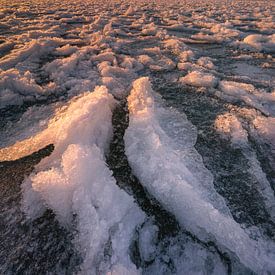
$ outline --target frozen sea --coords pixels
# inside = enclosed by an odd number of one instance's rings
[[[201,1],[197,0],[115,1],[78,0],[62,1],[42,0],[14,1],[0,0],[0,274],[87,274],[92,275],[165,274],[275,274],[275,37],[274,2],[265,0]]]

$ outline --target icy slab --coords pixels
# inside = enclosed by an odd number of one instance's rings
[[[258,190],[265,202],[267,211],[268,211],[272,219],[275,221],[275,199],[273,190],[270,183],[267,179],[266,175],[262,169],[261,165],[257,158],[256,152],[254,150],[250,145],[248,139],[248,132],[244,128],[241,122],[237,117],[237,116],[231,113],[225,113],[217,117],[215,121],[215,127],[218,133],[225,139],[229,139],[233,147],[240,149],[246,158],[250,167],[250,172],[257,180],[257,186]],[[259,115],[253,122],[255,128],[260,130],[262,136],[264,131],[271,141],[275,138],[274,132],[275,126],[273,118],[263,118],[261,119]],[[266,123],[269,122],[269,125]]]
[[[41,215],[46,208],[52,209],[60,223],[71,229],[75,223],[78,231],[75,238],[75,244],[83,258],[83,262],[81,266],[81,274],[93,274],[111,272],[118,270],[124,270],[129,274],[138,274],[139,272],[131,261],[129,254],[129,248],[136,226],[143,222],[144,215],[134,202],[132,198],[119,188],[106,164],[104,155],[108,147],[112,133],[112,110],[115,105],[115,101],[105,87],[99,87],[92,93],[85,94],[72,101],[66,110],[62,110],[49,124],[48,128],[34,138],[26,141],[25,143],[30,142],[51,143],[55,145],[54,153],[43,160],[35,167],[35,172],[26,179],[22,186],[23,195],[22,208],[29,218],[33,219]]]
[[[211,87],[215,87],[218,83],[218,79],[213,75],[208,73],[204,73],[199,71],[192,71],[185,76],[180,78],[179,81],[182,83],[193,86],[198,87],[206,87],[210,88]]]
[[[95,123],[90,124],[89,127],[82,129],[81,127],[80,121],[85,122],[91,119],[95,120],[94,116],[97,112],[102,117],[96,116],[97,120],[108,121],[107,118],[111,116],[111,109],[114,105],[114,101],[111,95],[109,95],[106,88],[102,86],[97,88],[93,93],[87,93],[77,100],[73,98],[71,104],[60,109],[57,109],[54,117],[49,121],[46,129],[33,136],[32,136],[25,140],[20,141],[9,147],[3,148],[0,151],[0,160],[13,160],[30,154],[44,147],[49,144],[53,143],[56,149],[50,158],[54,159],[56,154],[60,154],[68,144],[73,143],[81,138],[84,143],[92,140],[98,145],[108,143],[104,140],[94,135],[90,137],[84,133],[110,131],[110,125],[103,122],[97,130]],[[78,136],[81,131],[84,135]],[[101,103],[104,107],[99,107]],[[78,111],[82,109],[82,113]],[[108,137],[110,140],[111,136]]]
[[[231,216],[223,200],[215,191],[213,184],[213,180],[204,166],[201,159],[193,147],[194,143],[185,144],[189,149],[183,150],[182,146],[177,146],[176,142],[168,133],[165,127],[161,126],[159,114],[163,108],[155,102],[152,89],[148,78],[140,78],[133,83],[133,88],[128,98],[129,116],[129,125],[124,138],[127,157],[134,173],[145,187],[166,209],[174,214],[181,225],[203,240],[215,240],[222,249],[235,253],[242,263],[256,272],[275,271],[274,259],[275,247],[273,243],[267,244],[263,239],[253,240]],[[183,115],[182,121],[187,133],[190,126]],[[175,110],[166,110],[166,114],[174,114]],[[196,163],[196,169],[192,170],[192,165]]]
[[[273,117],[261,117],[259,116],[253,120],[253,124],[257,131],[268,143],[273,145],[273,148],[275,148],[275,118]]]
[[[217,92],[216,95],[226,100],[231,102],[242,101],[248,105],[260,111],[267,116],[275,114],[274,104],[275,102],[275,92],[269,93],[264,92],[266,91],[260,91],[255,88],[252,84],[241,83],[232,81],[226,81],[224,80],[219,82],[219,88],[223,93]]]
[[[246,36],[243,41],[244,45],[246,45],[250,46],[254,49],[260,51],[262,51],[270,53],[274,53],[275,51],[275,34],[268,36],[263,35],[259,34],[253,34]]]

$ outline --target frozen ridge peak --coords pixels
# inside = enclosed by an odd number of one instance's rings
[[[144,78],[140,78],[133,83],[133,88],[128,98],[128,104],[129,112],[131,113],[135,113],[139,115],[145,114],[149,112],[153,109],[154,105],[154,101],[152,97],[152,90],[151,85],[149,81],[149,77],[142,77]]]
[[[169,115],[174,115],[175,110],[163,107],[156,101],[148,78],[140,78],[133,83],[133,88],[128,98],[129,114],[129,126],[124,135],[126,154],[134,173],[147,190],[169,211],[174,214],[179,223],[186,229],[205,241],[213,240],[221,249],[236,255],[243,264],[256,272],[264,274],[275,270],[275,247],[273,242],[268,243],[263,238],[253,239],[249,237],[249,230],[244,230],[231,216],[223,198],[215,190],[213,186],[213,180],[198,154],[194,148],[194,143],[189,143],[187,147],[179,146],[174,150],[176,141],[169,135],[168,128],[165,124]],[[186,118],[182,117],[181,126],[192,131],[190,124],[186,123]],[[166,110],[164,122],[160,120],[163,108]],[[188,134],[188,130],[182,133]]]
[[[48,127],[36,136],[23,141],[25,146],[35,143],[35,146],[52,143],[56,146],[51,156],[45,158],[36,166],[34,172],[22,183],[22,209],[30,219],[34,219],[42,215],[46,208],[52,209],[60,223],[71,229],[72,223],[76,224],[77,233],[74,240],[75,244],[83,258],[81,266],[81,274],[104,274],[115,271],[123,270],[133,274],[139,273],[129,256],[129,249],[136,227],[144,221],[144,213],[140,210],[131,197],[117,186],[111,172],[105,162],[105,154],[112,137],[112,111],[115,105],[115,100],[105,87],[101,86],[95,89],[94,93],[86,93],[70,101],[68,106],[56,112],[55,116],[49,123]],[[110,258],[106,259],[103,253],[108,250]]]
[[[179,179],[183,179],[180,169],[183,169],[192,181],[194,185],[198,187],[197,191],[206,199],[210,201],[225,214],[231,216],[230,212],[227,207],[222,197],[217,194],[213,186],[213,175],[205,168],[201,157],[194,148],[197,136],[197,130],[187,119],[185,115],[172,108],[166,108],[160,96],[153,91],[148,77],[143,77],[134,81],[132,90],[128,98],[128,105],[130,116],[130,122],[133,122],[138,128],[144,127],[143,132],[152,138],[150,141],[150,145],[160,150],[155,152],[163,153],[167,158],[169,157],[181,165],[169,167],[174,170]],[[205,192],[201,192],[207,190],[209,194],[205,197]]]
[[[95,132],[102,132],[109,128],[106,125],[108,120],[104,123],[98,125],[97,124],[98,121],[104,121],[110,116],[115,105],[115,100],[108,90],[105,86],[97,86],[92,93],[84,93],[72,99],[67,106],[57,109],[54,116],[49,122],[46,129],[39,133],[24,140],[17,142],[11,146],[0,149],[0,160],[14,160],[28,155],[50,144],[55,144],[55,150],[49,158],[54,159],[56,154],[60,154],[64,147],[70,143],[77,143],[81,141],[82,143],[86,144],[92,141],[96,142],[98,146],[105,144],[103,140],[98,139],[97,135],[86,135],[88,131]],[[87,125],[85,128],[80,122]],[[89,120],[93,120],[94,122],[89,123]],[[96,125],[99,127],[96,130]],[[82,130],[82,136],[80,134]]]

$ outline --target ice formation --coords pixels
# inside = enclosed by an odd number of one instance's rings
[[[49,207],[60,225],[65,226],[70,234],[76,230],[74,244],[83,258],[80,273],[89,274],[172,274],[194,274],[258,273],[274,273],[274,204],[275,130],[274,49],[274,19],[272,15],[272,1],[193,1],[96,1],[92,0],[58,1],[0,1],[0,164],[1,174],[0,189],[9,191],[1,193],[1,212],[5,217],[0,238],[1,243],[15,244],[15,249],[6,246],[0,250],[0,273],[73,273],[66,244],[59,257],[47,261],[52,247],[59,253],[48,229],[43,231],[35,218],[39,216],[44,224],[50,222],[40,215]],[[156,204],[172,213],[183,232],[160,237],[161,225],[154,221],[155,217],[131,182],[131,168],[148,193],[148,198],[155,197]],[[25,179],[23,186],[22,208],[32,220],[25,221],[19,207],[15,210],[21,199],[12,186],[20,187],[22,177],[31,171],[34,161],[44,156],[41,149],[50,144],[54,144],[54,151],[37,165],[32,174]],[[25,226],[45,235],[46,243],[42,250],[37,250],[36,245],[42,243],[26,230]],[[118,169],[126,189],[133,197],[118,188],[111,169]],[[130,122],[125,138],[127,160],[122,139],[128,116],[124,102],[132,88],[131,94],[128,99]],[[114,155],[115,163],[109,164],[108,148],[110,144],[120,152]],[[164,100],[151,90],[149,81],[142,76],[149,77],[157,92],[163,94]],[[30,261],[26,254],[31,258],[39,254],[40,262]],[[31,239],[36,244],[30,248],[27,243]],[[112,141],[112,126],[116,134]],[[225,261],[223,252],[228,253]]]
[[[246,36],[243,41],[244,43],[245,44],[250,46],[255,49],[260,51],[264,51],[270,53],[274,52],[275,44],[275,34],[268,36],[257,34],[252,34],[247,36]]]
[[[161,116],[164,112],[167,120],[171,114],[175,115],[172,110],[166,110],[155,102],[152,89],[148,78],[139,78],[133,85],[133,89],[128,99],[128,105],[130,114],[129,126],[124,136],[127,156],[135,174],[146,188],[152,194],[170,211],[175,215],[180,224],[204,240],[215,239],[220,245],[236,254],[242,263],[251,268],[256,272],[261,272],[274,270],[273,252],[269,251],[268,245],[263,239],[255,240],[251,239],[241,226],[232,219],[223,200],[214,190],[211,175],[205,168],[193,147],[196,139],[196,134],[186,119],[182,117],[180,122],[190,140],[180,145],[170,136],[165,121]]]
[[[199,72],[200,71],[192,71],[185,76],[180,78],[180,80],[179,81],[185,84],[186,84],[197,87],[208,87],[208,88],[216,86],[218,82],[217,78],[211,74]]]
[[[252,84],[240,83],[232,81],[226,81],[224,80],[219,82],[219,88],[222,93],[217,92],[217,95],[230,101],[235,102],[240,100],[246,103],[247,105],[259,110],[267,115],[274,115],[275,113],[274,105],[275,101],[274,93],[259,92]]]
[[[273,220],[275,220],[275,200],[274,193],[266,176],[258,160],[255,152],[249,144],[248,137],[248,133],[243,127],[241,122],[235,115],[230,113],[226,113],[217,117],[215,121],[215,126],[218,132],[226,139],[230,139],[232,146],[236,148],[241,149],[244,155],[247,159],[250,167],[251,167],[250,172],[252,174],[257,178],[259,184],[258,189],[260,193],[263,197],[265,201],[267,210],[268,210]],[[274,129],[274,124],[273,126],[271,122],[271,128],[264,124],[264,119],[258,117],[254,120],[254,124],[256,128],[260,121],[262,120],[260,128],[267,133],[268,136],[274,136],[274,133],[269,133],[269,128]],[[260,134],[263,135],[263,133]]]
[[[86,94],[74,100],[60,116],[54,118],[46,130],[35,138],[27,141],[27,142],[54,143],[55,149],[51,156],[47,157],[35,168],[35,172],[23,182],[23,209],[30,218],[34,218],[42,214],[45,207],[52,209],[61,223],[67,227],[72,227],[73,222],[76,222],[78,232],[75,238],[75,243],[83,257],[81,269],[83,274],[122,270],[129,272],[137,273],[138,271],[130,259],[128,251],[135,228],[139,224],[143,221],[144,215],[131,198],[117,186],[111,172],[106,165],[104,155],[108,147],[112,133],[111,117],[115,102],[113,98],[107,91],[105,87],[99,87],[92,93]],[[104,249],[111,249],[112,253],[110,260],[104,260]],[[108,242],[111,242],[111,247],[108,248]],[[48,139],[53,136],[52,140]]]

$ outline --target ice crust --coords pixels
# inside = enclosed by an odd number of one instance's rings
[[[185,76],[180,78],[180,82],[193,86],[198,87],[208,87],[208,88],[217,86],[218,80],[214,75],[207,73],[203,73],[199,71],[192,71]]]
[[[197,158],[197,153],[193,147],[195,138],[193,136],[193,142],[186,144],[185,151],[181,148],[175,149],[175,141],[167,134],[167,130],[161,126],[159,115],[162,111],[163,107],[155,102],[152,89],[148,78],[140,78],[134,82],[132,91],[128,99],[128,105],[130,114],[129,119],[129,125],[124,137],[126,149],[126,155],[135,174],[150,193],[154,195],[162,204],[165,208],[173,213],[176,217],[180,224],[203,240],[208,240],[212,239],[216,240],[223,249],[228,250],[236,254],[242,263],[251,268],[256,272],[262,272],[274,270],[273,254],[269,250],[268,244],[262,239],[255,240],[251,239],[245,230],[237,223],[233,219],[228,212],[226,205],[223,200],[215,191],[213,187],[212,177],[203,165],[202,160]],[[188,125],[186,118],[182,117],[183,123]],[[192,167],[195,163],[196,169],[192,171]],[[173,114],[173,110],[166,111]]]
[[[222,93],[217,92],[217,95],[227,100],[232,102],[240,100],[246,103],[247,105],[259,110],[268,116],[271,115],[275,115],[275,95],[272,91],[272,93],[261,92],[256,89],[252,84],[240,83],[232,81],[226,81],[224,80],[219,82],[219,88]]]
[[[105,162],[105,156],[112,134],[112,110],[115,105],[115,101],[105,87],[99,87],[92,93],[87,93],[72,101],[66,110],[52,120],[44,131],[33,139],[26,140],[26,142],[54,143],[55,147],[54,152],[48,157],[44,159],[36,166],[35,171],[23,184],[23,197],[22,208],[29,218],[33,219],[41,215],[46,208],[52,209],[60,223],[69,228],[76,224],[77,232],[75,239],[75,243],[83,257],[81,268],[83,274],[93,274],[115,270],[126,270],[135,274],[139,272],[131,261],[128,251],[135,227],[143,221],[144,215],[131,198],[124,191],[120,190]],[[104,248],[112,251],[110,259],[104,260]]]
[[[229,139],[233,147],[236,148],[241,149],[244,155],[248,161],[248,163],[251,168],[250,173],[256,177],[258,181],[258,189],[260,193],[264,199],[266,206],[266,208],[270,214],[273,220],[275,220],[275,200],[274,193],[266,176],[263,170],[255,152],[251,147],[249,143],[248,138],[249,133],[243,126],[240,120],[237,116],[231,113],[227,113],[218,116],[215,121],[215,127],[222,137],[226,139]],[[258,128],[261,132],[260,136],[264,136],[263,131],[270,138],[269,143],[272,144],[271,137],[274,137],[274,120],[272,124],[272,118],[266,120],[258,115],[254,122],[255,128],[259,127]],[[266,125],[267,121],[270,121],[270,125]]]
[[[251,46],[254,50],[262,51],[270,53],[274,53],[275,52],[274,47],[275,49],[275,36],[274,34],[269,36],[267,36],[259,34],[253,34],[246,36],[243,41],[244,44],[247,45]]]
[[[143,223],[145,215],[131,198],[118,188],[105,160],[112,134],[111,116],[116,100],[125,99],[132,87],[133,81],[142,75],[151,76],[155,85],[178,85],[179,90],[166,91],[169,98],[174,102],[181,99],[185,109],[185,96],[194,98],[194,109],[198,100],[211,98],[211,106],[224,109],[216,118],[212,130],[220,134],[221,142],[225,142],[242,155],[248,170],[240,175],[251,174],[254,182],[248,180],[263,199],[264,207],[271,216],[261,224],[262,220],[251,229],[249,224],[236,224],[223,198],[214,190],[212,174],[205,168],[201,157],[195,149],[197,130],[183,114],[165,106],[164,101],[151,89],[147,78],[136,81],[129,100],[130,124],[125,136],[126,152],[134,172],[149,193],[155,197],[161,205],[173,214],[182,227],[204,242],[211,240],[222,251],[226,251],[234,263],[235,254],[244,265],[259,274],[274,273],[274,242],[262,232],[275,220],[274,209],[273,173],[275,165],[275,95],[272,64],[274,49],[274,21],[271,1],[226,1],[212,0],[205,2],[189,0],[179,2],[162,0],[128,2],[83,0],[65,1],[0,1],[0,106],[1,112],[0,161],[11,161],[27,156],[52,143],[55,147],[53,153],[36,166],[33,174],[24,181],[22,209],[30,219],[41,216],[47,207],[52,209],[61,225],[76,233],[74,242],[84,260],[81,266],[81,273],[88,274],[196,274],[227,274],[226,265],[212,248],[187,238],[184,234],[171,237],[162,242],[158,237],[159,227],[154,223]],[[234,208],[242,204],[230,190],[226,198],[236,200]],[[208,150],[201,153],[206,161],[213,158]],[[207,134],[202,127],[199,133],[203,141]],[[208,163],[217,176],[216,163]],[[131,258],[136,256],[134,263],[141,263],[138,271]],[[193,106],[188,106],[189,115],[193,116]],[[133,236],[138,239],[130,251]],[[13,259],[5,265],[13,267]]]

